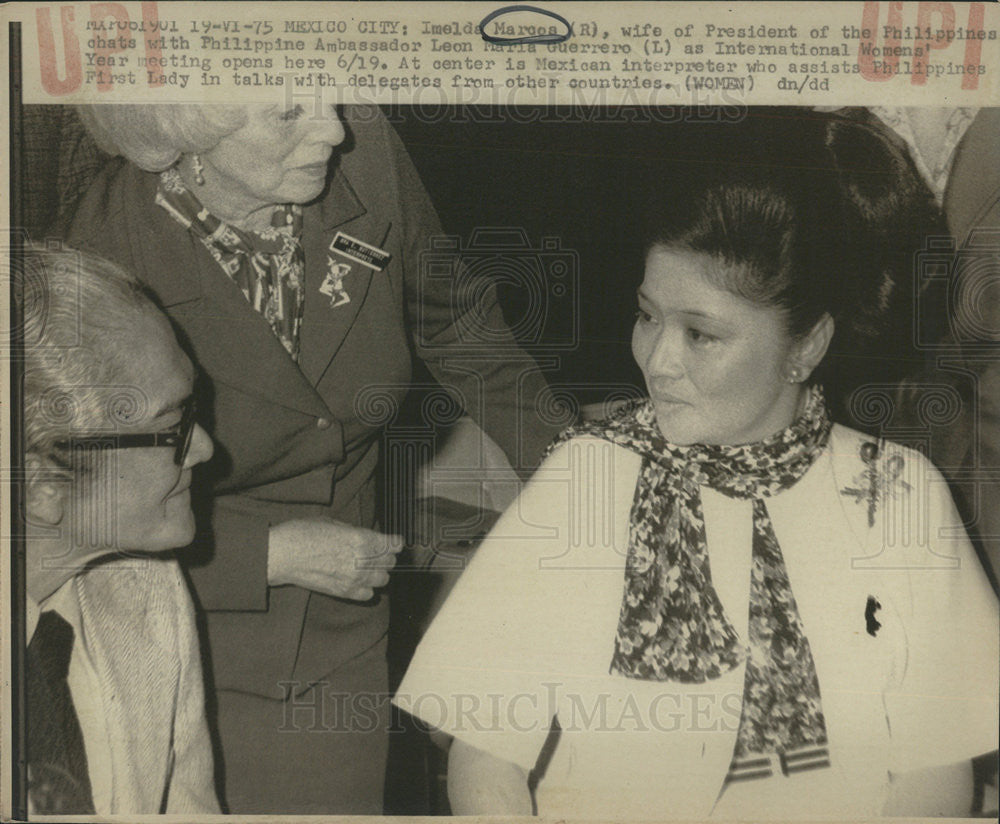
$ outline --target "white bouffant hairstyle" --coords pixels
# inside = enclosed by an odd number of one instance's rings
[[[101,149],[109,154],[122,156],[146,171],[159,172],[171,167],[185,153],[209,151],[224,138],[244,125],[247,118],[247,108],[241,105],[197,104],[145,104],[133,105],[95,104],[76,106],[77,111],[85,127]]]
[[[141,323],[160,312],[147,291],[133,276],[103,258],[66,247],[52,249],[30,244],[15,259],[18,300],[23,318],[24,369],[23,386],[25,451],[49,460],[54,467],[69,469],[68,453],[55,445],[74,431],[107,431],[118,419],[143,405],[143,396],[134,386],[134,360],[127,343],[143,333]]]

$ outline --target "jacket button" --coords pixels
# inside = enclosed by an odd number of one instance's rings
[[[316,424],[317,428],[321,430],[325,430],[329,429],[332,425],[332,421],[330,419],[323,417],[317,418]]]

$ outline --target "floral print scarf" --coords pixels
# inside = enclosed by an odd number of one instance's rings
[[[293,360],[297,360],[299,351],[299,333],[304,301],[304,255],[299,240],[302,230],[302,208],[296,205],[278,205],[272,215],[272,227],[263,233],[238,229],[212,215],[187,187],[175,167],[160,173],[156,202],[183,226],[196,235],[223,270],[239,287],[254,310],[262,315]]]
[[[654,409],[649,399],[631,402],[606,421],[584,424],[564,432],[553,445],[583,434],[605,439],[643,456],[633,502],[623,598],[610,670],[632,678],[699,684],[717,678],[747,660],[744,702],[735,755],[785,751],[827,741],[814,662],[803,630],[765,501],[798,482],[826,447],[831,427],[821,389],[809,388],[803,412],[789,427],[763,441],[737,446],[700,445],[678,446],[667,442],[657,427]],[[749,645],[742,642],[726,615],[712,584],[700,490],[704,485],[730,497],[753,500],[753,551],[750,600]]]

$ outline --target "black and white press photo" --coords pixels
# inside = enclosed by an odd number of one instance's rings
[[[534,816],[556,820],[845,820],[996,816],[1000,702],[1000,500],[1000,112],[995,95],[997,17],[977,3],[843,4],[822,14],[801,4],[738,4],[713,16],[680,3],[493,7],[488,4],[201,4],[16,4],[10,19],[8,245],[6,558],[5,820],[87,816]]]

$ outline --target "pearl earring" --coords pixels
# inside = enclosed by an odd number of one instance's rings
[[[802,371],[799,366],[793,366],[789,368],[786,380],[790,383],[798,383],[803,380]]]
[[[205,184],[204,172],[204,168],[199,154],[196,153],[192,155],[192,168],[196,184],[200,186]]]

